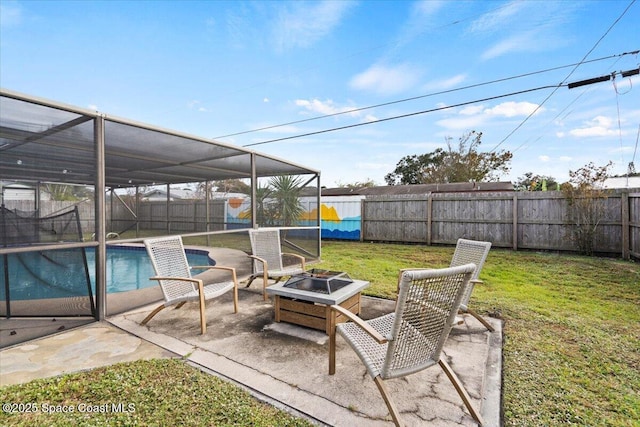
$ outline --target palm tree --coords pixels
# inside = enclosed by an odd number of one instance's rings
[[[303,207],[299,200],[302,189],[302,180],[291,175],[275,176],[269,180],[269,185],[272,189],[271,195],[275,200],[274,205],[276,209],[276,218],[284,226],[291,226],[295,224],[301,216],[303,212]]]
[[[258,185],[256,188],[256,201],[255,199],[256,207],[256,223],[263,226],[267,226],[272,225],[273,218],[272,217],[273,214],[269,212],[268,206],[266,204],[266,199],[272,194],[272,190],[269,185],[263,186]]]

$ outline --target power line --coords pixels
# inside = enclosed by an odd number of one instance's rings
[[[619,74],[623,77],[629,77],[640,73],[640,69],[632,69],[632,70],[617,72],[619,73],[613,72],[605,76],[585,80],[578,82],[570,83],[566,86],[569,88],[574,88],[606,81],[614,79],[617,74]],[[587,91],[585,90],[565,107],[552,119],[547,123],[552,123],[558,118],[570,107],[582,97]],[[510,152],[514,153],[520,150],[525,145],[530,142],[536,142],[542,138],[542,134],[533,141],[525,141]],[[614,86],[616,97],[618,120],[618,124],[620,129],[620,112],[617,97],[619,93],[614,80]],[[564,116],[566,118],[571,112]]]
[[[584,95],[589,92],[588,90],[584,90],[577,96],[567,105],[554,117],[547,122],[547,125],[555,122],[559,118],[574,104]],[[532,142],[531,138],[522,142],[517,148],[510,150],[514,154],[526,145],[530,143],[534,143],[542,139],[543,135],[539,134]],[[618,56],[617,58],[609,68],[609,73],[613,68],[620,60],[623,56]],[[564,115],[563,120],[571,114],[574,110],[571,110]]]
[[[640,125],[639,123],[636,139],[634,151],[633,155],[632,160],[629,165],[629,169],[632,169],[633,167],[634,171],[633,171],[635,174],[635,159],[638,147],[638,143],[640,138]]]
[[[338,57],[330,58],[324,58],[322,64],[342,62],[347,59],[386,48],[392,51],[404,43],[396,40],[397,41],[378,44],[360,49],[352,53]],[[221,95],[227,95],[241,92],[246,90],[264,86],[273,82],[281,81],[300,74],[307,71],[314,70],[318,64],[313,64],[306,67],[301,68],[293,72],[283,74],[272,79],[252,84],[243,88],[227,91]],[[437,31],[452,26],[457,25],[488,13],[491,13],[509,7],[509,3],[490,9],[484,12],[453,20],[444,24],[432,27],[427,27],[415,34],[415,38],[421,36],[428,31]],[[237,135],[245,133],[268,129],[272,127],[265,127],[267,128],[258,129],[224,136],[216,137],[214,139]],[[277,127],[286,125],[287,124],[275,126]]]
[[[562,85],[548,85],[550,86],[545,86],[513,92],[465,102],[432,109],[424,110],[416,112],[393,116],[382,119],[332,128],[296,135],[253,143],[244,145],[244,147],[254,146],[304,137],[362,126],[414,116],[448,109],[467,105],[479,102],[483,102],[497,99],[536,91],[546,89],[558,87]]]
[[[622,13],[611,25],[603,35],[598,40],[594,45],[575,66],[564,79],[561,84],[556,87],[525,119],[493,148],[490,152],[494,152],[499,147],[528,121],[533,115],[537,113],[542,106],[557,92],[558,88],[566,82],[581,64],[585,63],[586,58],[591,54],[600,43],[608,34],[627,12],[635,2],[637,0],[632,0]]]
[[[363,111],[371,109],[402,103],[435,96],[474,88],[516,79],[544,73],[583,64],[590,63],[627,55],[640,53],[640,50],[633,52],[627,52],[615,55],[611,55],[583,62],[559,66],[531,72],[509,77],[502,78],[480,83],[442,91],[425,94],[364,107],[356,108],[329,114],[274,125],[213,137],[213,139],[219,139],[267,130],[326,118]]]

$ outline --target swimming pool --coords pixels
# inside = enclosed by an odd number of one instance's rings
[[[87,296],[86,272],[80,249],[76,250],[36,252],[7,255],[7,264],[11,300],[22,300]],[[108,245],[106,265],[107,293],[115,293],[141,289],[158,285],[157,281],[152,281],[148,278],[155,275],[151,262],[144,247]],[[185,249],[189,265],[215,265],[215,261],[210,258],[207,250]],[[86,248],[87,267],[93,295],[95,295],[95,248]],[[5,261],[0,263],[0,297],[6,300],[5,281]],[[192,274],[197,274],[201,271],[193,270]]]

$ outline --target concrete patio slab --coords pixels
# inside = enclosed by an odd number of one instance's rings
[[[274,322],[272,303],[263,301],[259,285],[255,289],[241,290],[239,314],[233,314],[230,296],[207,303],[207,335],[200,335],[198,312],[194,305],[177,310],[164,310],[144,327],[138,324],[152,307],[147,307],[110,318],[113,324],[133,334],[187,358],[192,362],[241,385],[278,406],[285,407],[322,425],[343,426],[374,426],[393,425],[387,409],[376,387],[357,356],[345,342],[338,338],[336,375],[328,376],[328,341],[322,332],[298,326]],[[500,426],[501,322],[495,319],[488,319],[497,330],[490,334],[473,316],[464,316],[464,324],[455,327],[445,347],[446,358],[463,383],[488,426]],[[405,425],[466,426],[476,425],[443,371],[436,366],[403,379],[387,381],[387,385],[401,412]],[[366,319],[393,311],[395,302],[364,297],[362,317]]]
[[[227,379],[245,388],[261,399],[321,425],[344,426],[391,426],[392,422],[381,396],[356,355],[340,337],[337,341],[337,370],[334,376],[328,376],[328,340],[322,332],[274,321],[272,302],[262,300],[261,283],[247,289],[240,289],[239,313],[233,314],[231,294],[207,303],[207,334],[200,335],[198,304],[189,303],[177,311],[171,308],[162,311],[145,326],[138,324],[156,305],[151,305],[108,318],[108,322],[99,322],[5,349],[0,351],[1,385],[25,382],[35,378],[53,376],[127,360],[181,356],[204,371]],[[455,327],[445,347],[446,358],[463,383],[488,426],[500,426],[500,396],[502,329],[500,320],[488,319],[497,330],[489,334],[473,316],[464,316],[464,324]],[[403,379],[387,381],[390,394],[400,409],[403,422],[409,426],[476,426],[443,370],[436,366]],[[362,318],[370,318],[393,311],[393,301],[364,297]]]

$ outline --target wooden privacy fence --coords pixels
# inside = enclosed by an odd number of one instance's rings
[[[433,244],[455,244],[459,237],[490,241],[496,247],[519,249],[563,251],[578,251],[572,236],[575,228],[569,221],[570,212],[567,200],[561,192],[474,192],[470,193],[434,193],[419,195],[370,196],[350,203],[361,204],[360,240]],[[119,232],[137,227],[141,229],[160,229],[177,233],[198,232],[207,230],[207,209],[204,201],[174,201],[168,203],[141,202],[136,216],[129,210],[116,202],[107,212],[108,231]],[[604,201],[604,218],[599,222],[595,238],[594,252],[621,256],[625,259],[640,258],[640,192],[620,192],[610,194]],[[64,211],[78,204],[82,226],[85,232],[93,232],[94,207],[90,200],[81,203],[41,201],[40,217]],[[208,229],[212,231],[238,227],[228,218],[225,200],[210,201]],[[34,210],[33,202],[7,201],[7,209]]]
[[[144,230],[165,230],[170,233],[182,233],[224,230],[226,217],[226,200],[213,200],[209,202],[209,215],[207,224],[207,207],[205,201],[195,200],[176,200],[169,203],[163,202],[141,202],[137,213],[139,222],[138,227]],[[114,229],[126,229],[127,223],[135,223],[136,218],[125,210],[121,204],[115,206],[112,218]]]
[[[561,192],[494,192],[476,193],[435,193],[416,196],[385,196],[367,197],[362,203],[362,240],[434,244],[455,244],[457,239],[462,237],[471,239],[491,241],[494,246],[507,248],[564,251],[576,251],[577,247],[572,237],[575,227],[569,222],[570,212],[567,200]],[[596,231],[594,252],[620,255],[627,260],[631,256],[640,257],[640,193],[615,193],[602,200],[604,207],[604,217],[599,223]]]

